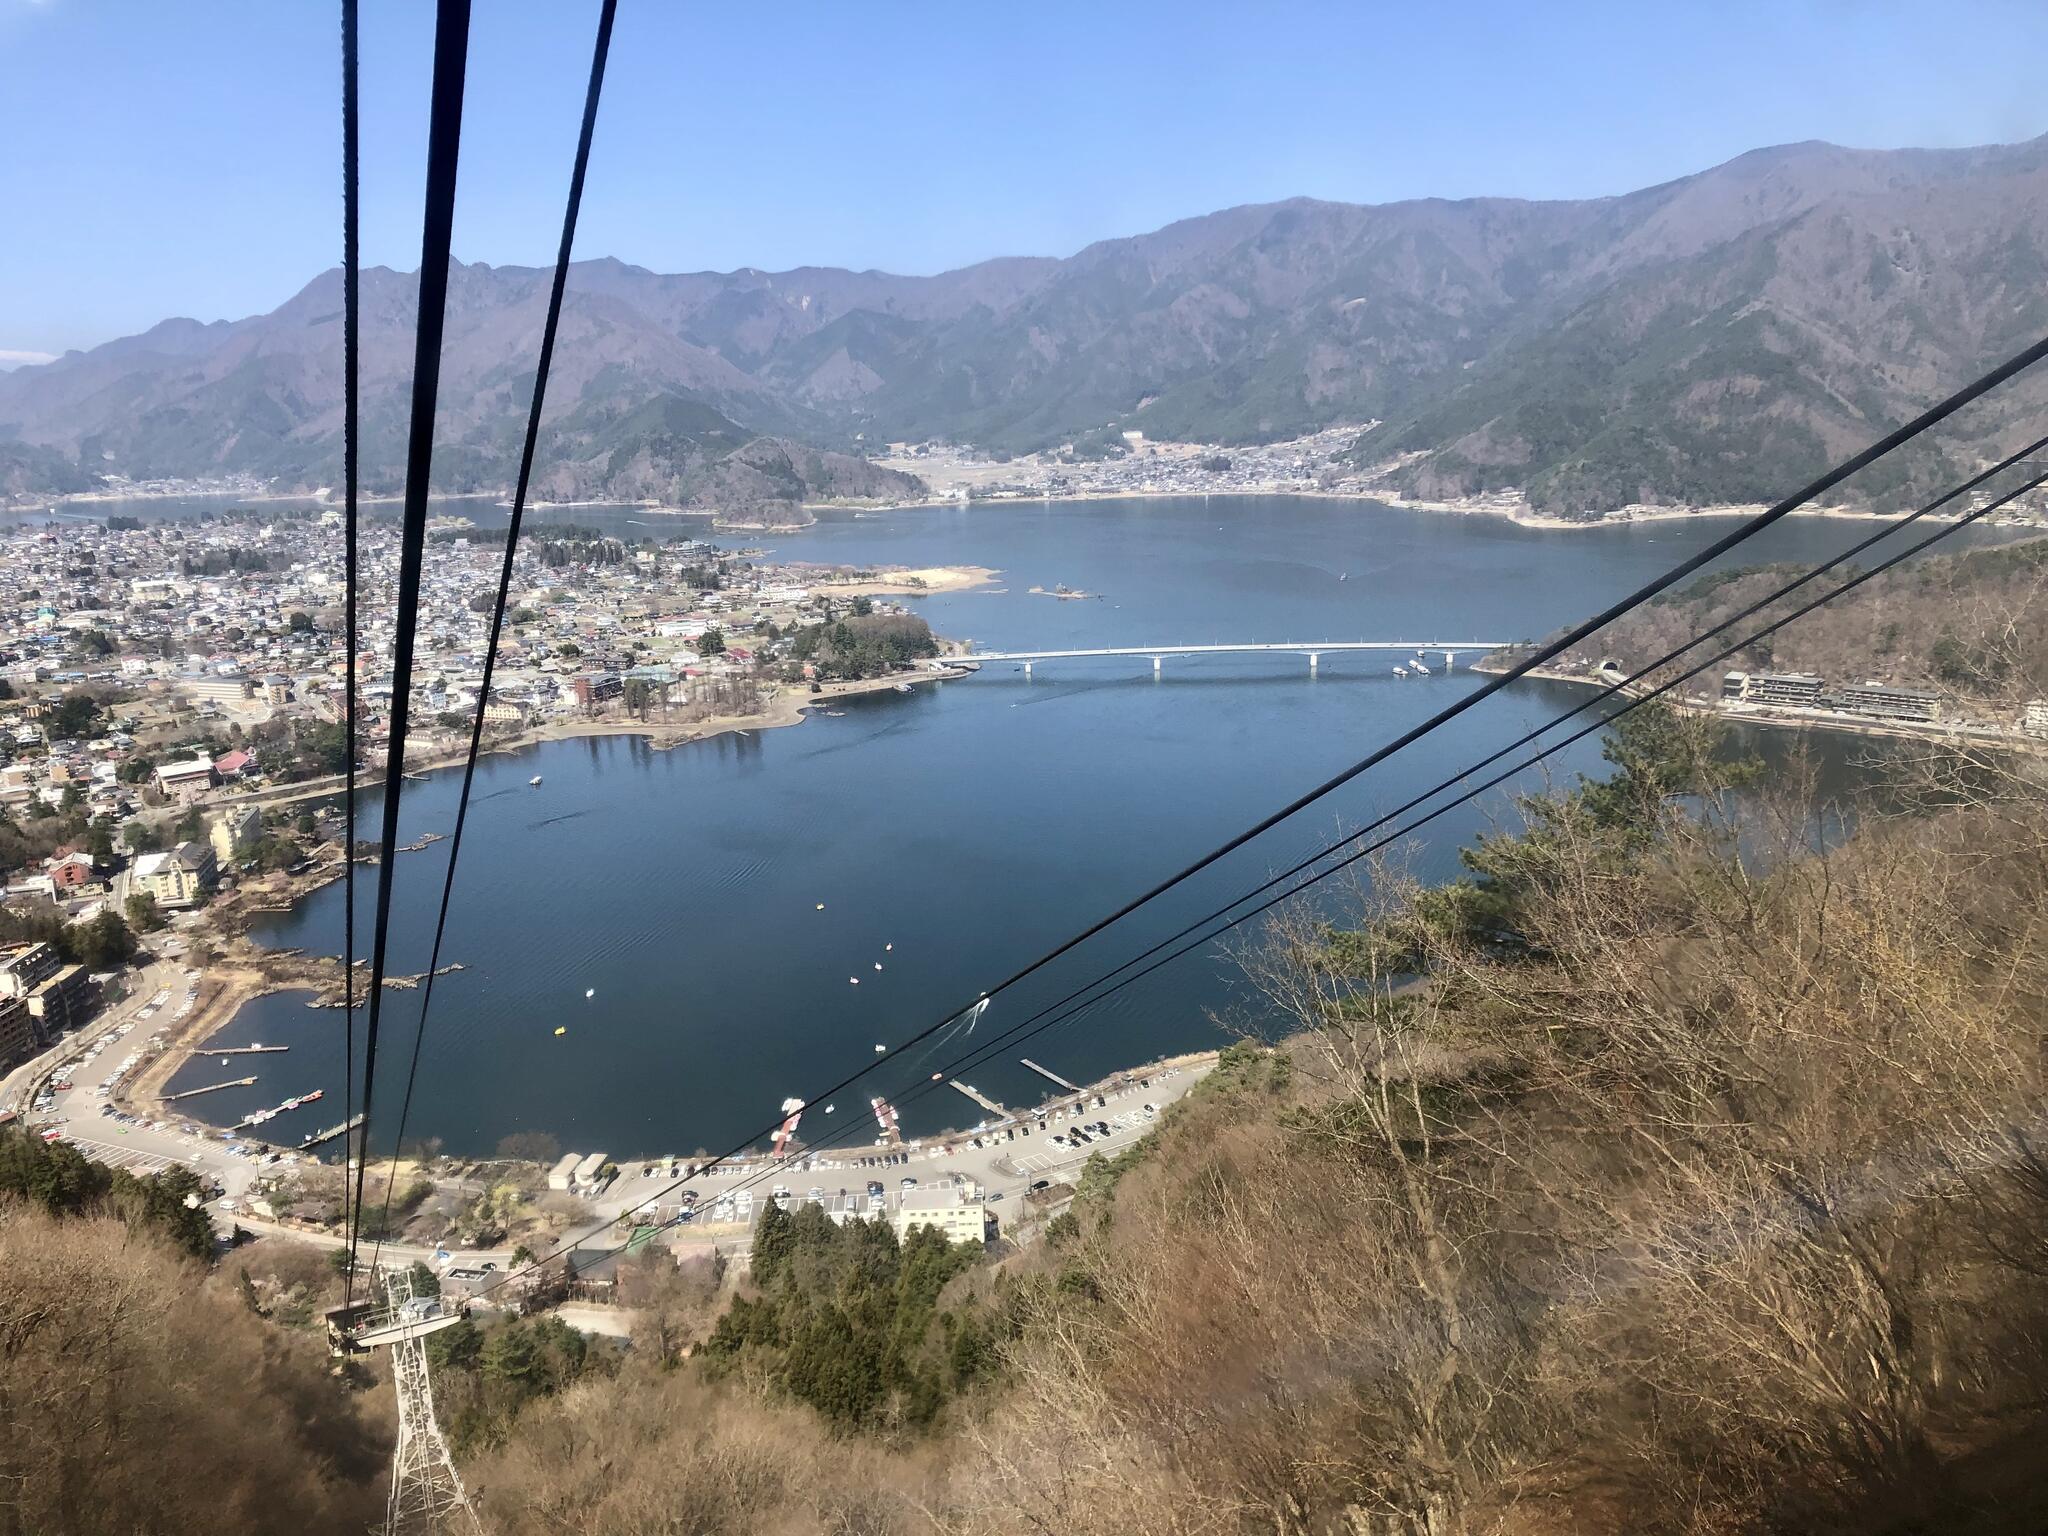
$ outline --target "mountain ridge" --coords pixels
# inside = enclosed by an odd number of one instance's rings
[[[607,256],[572,265],[539,475],[543,494],[719,499],[723,457],[708,440],[618,439],[645,405],[712,409],[740,436],[858,459],[883,441],[937,437],[1018,453],[1125,430],[1223,444],[1278,440],[1345,422],[1380,421],[1354,451],[1405,495],[1430,498],[1517,489],[1539,509],[1578,516],[1632,503],[1766,500],[2048,328],[2048,136],[2013,145],[1868,151],[1815,141],[1764,148],[1654,187],[1593,199],[1428,198],[1368,206],[1303,197],[1237,206],[1090,244],[1068,257],[1002,257],[926,277],[826,267],[663,274]],[[135,478],[249,472],[292,486],[332,482],[339,468],[339,272],[330,268],[268,314],[215,323],[173,318],[135,336],[0,375],[0,443],[13,443],[11,483],[112,472]],[[455,263],[451,275],[437,482],[444,489],[495,489],[510,481],[544,307],[548,268]],[[364,474],[372,489],[392,489],[400,465],[415,277],[380,266],[363,272]],[[2031,381],[1941,445],[1903,460],[1864,495],[1897,498],[2004,444],[2048,393]]]

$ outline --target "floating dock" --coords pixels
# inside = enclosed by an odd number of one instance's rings
[[[230,1088],[252,1086],[259,1080],[254,1075],[240,1079],[232,1080],[164,1095],[163,1102],[167,1103]]]
[[[364,1120],[363,1115],[358,1114],[345,1122],[307,1136],[297,1144],[301,1150],[312,1148],[341,1137],[361,1127]]]
[[[971,1086],[963,1083],[957,1079],[949,1079],[949,1085],[957,1090],[988,1112],[998,1117],[1006,1117],[1008,1113],[1004,1106],[990,1098]]]
[[[1022,1065],[1053,1082],[1069,1092],[1082,1093],[1083,1089],[1045,1067],[1028,1058],[1020,1058]]]

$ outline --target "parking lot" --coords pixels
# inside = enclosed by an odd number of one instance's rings
[[[112,1097],[123,1082],[167,1044],[174,1026],[186,1018],[196,1003],[198,972],[159,962],[140,975],[136,992],[66,1042],[41,1096],[29,1107],[32,1122],[68,1141],[93,1160],[144,1175],[180,1163],[213,1179],[233,1194],[240,1194],[255,1176],[256,1162],[224,1144],[203,1125],[172,1116],[151,1120],[116,1108]]]
[[[963,1177],[980,1184],[999,1216],[1038,1181],[1069,1182],[1092,1155],[1115,1156],[1139,1140],[1170,1104],[1190,1089],[1214,1064],[1211,1056],[1151,1072],[1133,1073],[1122,1087],[1103,1085],[973,1132],[909,1141],[900,1147],[816,1148],[779,1166],[759,1158],[698,1171],[683,1187],[697,1196],[688,1224],[750,1223],[779,1188],[791,1204],[817,1201],[829,1210],[884,1217],[899,1208],[904,1190]],[[620,1178],[592,1203],[598,1211],[612,1216],[645,1202],[651,1219],[665,1219],[677,1209],[682,1191],[664,1193],[690,1169],[689,1160],[664,1158],[622,1162]],[[1106,1136],[1089,1128],[1099,1122],[1110,1127]],[[870,1184],[882,1185],[879,1199],[870,1194]]]

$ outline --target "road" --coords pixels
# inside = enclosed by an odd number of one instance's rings
[[[28,1089],[50,1068],[78,1050],[81,1044],[103,1033],[109,1022],[117,1024],[131,1020],[158,990],[172,986],[182,973],[169,962],[156,960],[126,978],[130,993],[80,1033],[68,1037],[0,1077],[0,1109],[23,1113],[29,1108]]]
[[[1161,1068],[1139,1069],[1090,1086],[1079,1096],[1063,1093],[990,1129],[886,1147],[812,1148],[779,1165],[763,1158],[722,1165],[689,1181],[706,1213],[721,1195],[750,1191],[755,1218],[778,1186],[801,1204],[814,1188],[833,1204],[842,1191],[862,1201],[862,1214],[893,1214],[899,1209],[906,1179],[925,1188],[960,1177],[979,1183],[1005,1231],[1014,1231],[1023,1219],[1026,1195],[1036,1182],[1071,1183],[1092,1155],[1121,1153],[1152,1128],[1156,1114],[1189,1090],[1214,1064],[1213,1052]],[[218,1223],[325,1247],[340,1247],[343,1237],[257,1219],[241,1203],[263,1168],[254,1156],[239,1155],[218,1130],[179,1116],[120,1125],[95,1090],[129,1054],[141,1055],[156,1029],[170,1033],[196,988],[198,974],[161,959],[132,976],[130,994],[81,1032],[0,1080],[0,1108],[21,1100],[46,1071],[99,1045],[98,1055],[73,1067],[70,1088],[54,1091],[52,1107],[32,1117],[37,1126],[61,1128],[65,1139],[94,1160],[145,1175],[181,1163],[220,1185],[233,1208],[213,1203]],[[669,1187],[668,1164],[633,1160],[610,1187],[589,1202],[595,1219],[584,1224],[579,1246],[615,1247],[614,1221],[637,1206],[652,1208]],[[669,1236],[680,1247],[745,1244],[750,1222],[693,1223]],[[1059,1148],[1051,1143],[1075,1122],[1109,1121],[1111,1134]],[[456,1252],[453,1264],[511,1266],[510,1248]],[[382,1251],[388,1261],[436,1263],[437,1249],[388,1243]],[[806,1117],[814,1136],[830,1129],[819,1106]],[[885,1186],[879,1206],[865,1202],[869,1182]]]
[[[130,991],[122,1001],[0,1085],[0,1105],[6,1105],[14,1095],[26,1096],[30,1083],[61,1062],[84,1055],[109,1036],[114,1038],[89,1060],[73,1069],[71,1088],[53,1091],[51,1108],[30,1116],[38,1127],[61,1129],[64,1139],[96,1161],[145,1175],[179,1162],[219,1182],[230,1196],[240,1197],[254,1180],[258,1169],[252,1158],[235,1156],[218,1136],[195,1122],[172,1117],[123,1125],[104,1112],[111,1102],[94,1092],[130,1053],[142,1054],[154,1031],[169,1033],[191,1005],[199,975],[169,961],[155,960],[129,978]],[[140,1062],[122,1077],[130,1081],[145,1063]]]

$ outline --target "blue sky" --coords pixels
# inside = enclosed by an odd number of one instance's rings
[[[610,254],[661,270],[829,264],[925,273],[1001,254],[1054,254],[1236,203],[1302,194],[1352,201],[1487,194],[1566,198],[1619,192],[1699,170],[1751,147],[1815,137],[1862,146],[1955,145],[2027,138],[2048,130],[2039,61],[2048,53],[2048,5],[1990,0],[1772,0],[1768,3],[1237,3],[1155,0],[705,6],[674,0],[623,0],[577,254]],[[272,308],[339,256],[338,5],[301,0],[0,0],[0,357],[92,345],[176,314],[218,319]],[[595,0],[476,0],[456,247],[462,259],[537,264],[551,259],[596,11]],[[364,0],[366,260],[416,266],[432,6],[425,0]]]

